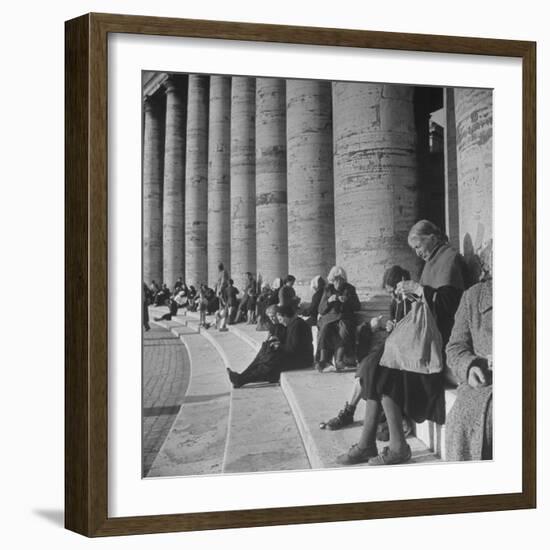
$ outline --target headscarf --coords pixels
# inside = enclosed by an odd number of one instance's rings
[[[317,275],[311,280],[310,285],[311,290],[315,292],[316,291],[320,289],[318,288],[324,288],[325,284],[325,282],[323,278],[319,275]]]
[[[465,287],[464,281],[463,264],[459,253],[446,244],[442,244],[435,248],[431,255],[424,265],[420,280],[421,285],[429,286],[436,289],[446,286],[450,286],[463,291]]]

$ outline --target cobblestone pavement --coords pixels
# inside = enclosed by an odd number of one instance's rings
[[[146,476],[162,444],[168,433],[184,399],[190,377],[189,361],[186,350],[180,339],[164,328],[152,325],[149,332],[144,333],[143,350],[143,409],[142,413],[143,431],[143,448],[142,452],[143,460],[143,475]]]

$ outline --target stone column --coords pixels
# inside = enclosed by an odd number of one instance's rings
[[[479,273],[476,256],[483,247],[492,237],[492,191],[493,179],[492,168],[493,164],[492,149],[493,128],[492,91],[480,89],[457,89],[454,92],[456,127],[457,168],[460,244],[474,281]]]
[[[163,236],[162,223],[162,205],[164,150],[164,106],[159,97],[147,97],[144,104],[144,115],[145,113],[143,144],[143,279],[149,286],[153,280],[160,284],[163,280],[163,273],[162,240]]]
[[[207,283],[207,186],[208,164],[208,112],[209,80],[208,76],[190,75],[188,89],[188,105],[186,138],[187,142],[186,153],[185,250],[185,266],[186,270],[185,279],[187,284],[196,286],[201,283]]]
[[[289,270],[297,279],[295,287],[298,294],[304,299],[310,299],[309,283],[314,276],[320,275],[325,279],[335,260],[334,197],[333,182],[331,82],[310,80],[287,80],[287,153],[288,233],[288,246]]]
[[[231,78],[222,76],[210,76],[210,85],[208,171],[208,282],[213,288],[218,276],[217,263],[222,262],[226,269],[230,269],[230,120],[231,98]]]
[[[256,192],[255,175],[256,171],[255,160],[255,106],[256,82],[254,78],[242,77],[232,77],[231,104],[231,153],[230,157],[231,183],[230,187],[231,221],[231,266],[230,271],[237,287],[242,278],[242,274],[248,271],[256,273]]]
[[[274,278],[288,274],[287,209],[286,161],[286,115],[285,80],[270,78],[258,78],[256,82],[256,245],[257,269],[264,281],[272,282]]]
[[[396,263],[410,270],[413,276],[417,275],[417,259],[407,244],[408,231],[417,220],[417,189],[416,131],[414,119],[413,87],[406,86],[334,82],[333,90],[334,157],[335,191],[336,263],[346,269],[350,283],[356,286],[363,298],[379,292],[384,270]]]
[[[171,289],[179,277],[184,277],[185,271],[184,225],[185,215],[184,204],[185,182],[186,115],[187,109],[187,77],[172,76],[165,82],[166,96],[166,125],[164,167],[163,218],[163,280]]]
[[[446,229],[450,244],[457,250],[460,250],[460,241],[458,211],[458,193],[457,170],[456,129],[454,98],[454,92],[453,88],[444,88],[444,106],[446,119],[444,133],[444,141],[445,183],[445,215]]]

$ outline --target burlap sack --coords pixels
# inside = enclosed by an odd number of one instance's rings
[[[443,370],[442,338],[437,326],[433,315],[428,306],[422,299],[412,304],[411,309],[395,327],[386,340],[383,354],[380,363],[384,367],[426,374],[438,373]]]

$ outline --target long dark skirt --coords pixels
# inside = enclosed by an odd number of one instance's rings
[[[279,381],[281,370],[282,358],[282,354],[281,350],[272,350],[267,342],[264,342],[261,347],[257,355],[249,366],[242,372],[238,376],[239,383],[244,384],[259,382],[275,382]]]
[[[358,373],[360,378],[363,398],[379,401],[383,395],[390,397],[401,409],[404,415],[418,423],[430,420],[442,425],[445,421],[444,378],[442,374],[422,374],[386,368],[379,364],[384,349],[384,345],[379,345],[368,354],[361,362],[358,369]]]
[[[317,351],[324,350],[328,355],[332,355],[339,348],[344,348],[345,353],[349,354],[354,351],[355,339],[355,323],[351,320],[339,320],[326,323],[323,324],[321,319],[319,330]]]

